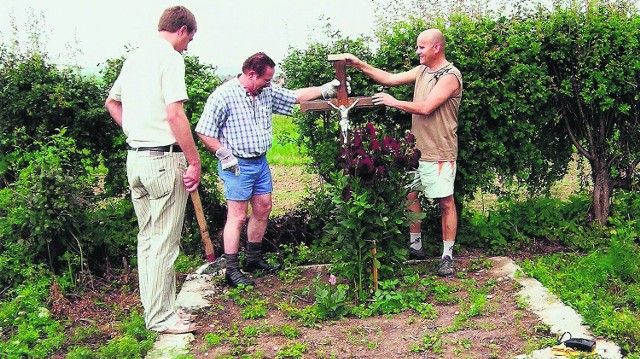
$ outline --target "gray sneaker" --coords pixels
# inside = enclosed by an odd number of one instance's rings
[[[455,274],[455,270],[453,261],[451,257],[447,255],[442,258],[440,262],[437,266],[436,268],[438,276],[443,277],[451,277]]]
[[[427,255],[423,248],[416,250],[412,248],[410,248],[409,253],[409,259],[412,260],[423,260],[427,258]]]

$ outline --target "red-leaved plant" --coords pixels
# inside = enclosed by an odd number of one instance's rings
[[[350,279],[356,285],[356,298],[369,298],[372,294],[373,265],[377,266],[380,280],[391,277],[402,265],[408,254],[408,226],[410,222],[406,198],[420,158],[420,152],[416,149],[413,135],[408,133],[402,140],[378,134],[373,124],[369,123],[363,128],[357,128],[345,147],[339,153],[338,160],[343,171],[331,174],[328,189],[331,193],[333,206],[331,218],[327,219],[324,239],[334,250],[334,271]]]

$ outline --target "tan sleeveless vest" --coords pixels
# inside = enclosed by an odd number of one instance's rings
[[[450,63],[437,71],[429,72],[427,66],[421,66],[420,73],[415,84],[413,102],[425,101],[441,76],[455,75],[460,83],[459,93],[449,98],[429,116],[416,114],[412,115],[412,132],[416,139],[416,146],[421,152],[421,160],[428,161],[456,161],[458,152],[457,128],[458,124],[458,111],[461,99],[463,85],[461,72]]]

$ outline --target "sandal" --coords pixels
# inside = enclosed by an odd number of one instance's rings
[[[186,320],[178,320],[173,326],[168,328],[159,334],[184,334],[193,332],[201,328],[197,324]]]

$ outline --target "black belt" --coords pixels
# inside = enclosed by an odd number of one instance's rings
[[[235,156],[238,158],[246,160],[255,160],[262,159],[265,155],[266,154],[261,154],[263,155],[260,155],[252,157],[247,157]]]
[[[162,146],[152,147],[140,147],[136,148],[129,146],[128,145],[128,150],[135,151],[143,151],[164,152],[183,152],[179,145],[175,144],[173,145]]]

